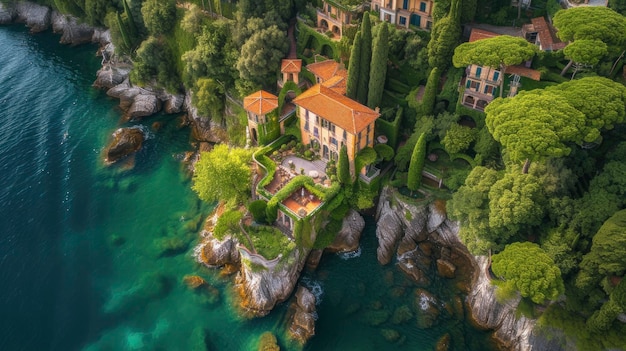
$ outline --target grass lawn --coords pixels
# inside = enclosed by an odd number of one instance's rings
[[[521,82],[521,86],[519,89],[520,91],[524,90],[529,91],[527,90],[541,89],[545,88],[549,86],[557,85],[558,83],[550,81],[536,81],[525,77],[521,77],[520,84]]]
[[[259,227],[249,227],[247,230],[255,249],[257,253],[269,260],[276,258],[280,253],[284,257],[292,251],[295,247],[295,243],[291,241],[279,230],[270,226],[261,226]]]

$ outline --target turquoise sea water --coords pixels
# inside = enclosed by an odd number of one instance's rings
[[[192,256],[199,223],[211,211],[211,206],[201,203],[191,191],[189,181],[180,161],[184,152],[190,149],[189,131],[178,127],[177,116],[157,116],[136,125],[144,130],[149,138],[137,156],[132,171],[102,165],[102,151],[113,132],[121,126],[117,102],[91,87],[99,63],[94,46],[67,47],[57,44],[59,37],[50,33],[31,35],[22,27],[0,27],[0,137],[0,326],[0,350],[254,350],[259,335],[266,331],[275,332],[283,349],[294,349],[284,338],[286,306],[282,304],[266,318],[243,320],[232,307],[232,282],[215,272],[198,265]],[[418,329],[415,318],[398,324],[382,319],[404,305],[414,308],[414,287],[394,266],[380,267],[375,260],[375,224],[368,218],[360,257],[327,256],[323,259],[318,271],[304,275],[303,283],[315,288],[321,300],[318,309],[317,333],[305,350],[432,350],[436,341],[445,333],[453,334],[454,350],[488,350],[488,334],[474,329],[466,322],[443,314],[436,326],[430,329]],[[216,288],[209,293],[191,291],[181,281],[188,274],[200,275]],[[431,292],[446,298],[454,295],[450,285],[435,283]],[[383,329],[398,331],[398,340],[390,342],[383,337]],[[162,248],[173,239],[184,248],[171,252]],[[157,131],[151,127],[156,120],[163,124]]]

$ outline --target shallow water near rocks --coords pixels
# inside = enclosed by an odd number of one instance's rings
[[[193,249],[202,221],[212,207],[199,201],[190,188],[189,178],[181,165],[181,155],[190,148],[188,130],[179,128],[175,116],[157,116],[140,123],[121,124],[116,102],[91,86],[100,62],[94,46],[66,47],[58,44],[59,37],[49,33],[32,35],[20,26],[0,28],[0,98],[0,171],[2,182],[0,193],[0,350],[187,350],[204,348],[212,350],[253,350],[261,333],[274,331],[283,349],[295,349],[285,338],[284,320],[287,309],[284,303],[267,317],[244,321],[232,306],[232,282],[216,273],[195,263]],[[367,222],[360,255],[326,256],[316,273],[304,275],[303,281],[319,296],[317,332],[305,350],[432,350],[437,340],[447,332],[453,335],[454,350],[483,350],[489,334],[472,329],[463,319],[456,320],[444,314],[433,329],[418,329],[413,285],[392,264],[381,268],[375,259],[375,225],[371,217]],[[141,126],[150,135],[130,170],[102,165],[102,151],[114,131],[121,126]],[[192,291],[182,281],[186,275],[199,275],[214,288]],[[437,297],[451,298],[448,285],[437,283],[427,289]],[[164,124],[157,132],[149,128],[155,120]],[[411,320],[402,317],[413,313]]]

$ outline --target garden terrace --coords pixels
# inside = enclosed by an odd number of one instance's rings
[[[310,192],[304,187],[302,187],[295,191],[281,203],[300,218],[304,218],[307,216],[320,206],[322,202],[319,198]]]

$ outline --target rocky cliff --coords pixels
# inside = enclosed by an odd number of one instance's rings
[[[290,297],[296,285],[311,249],[307,248],[297,248],[293,250],[285,257],[280,256],[270,260],[252,252],[242,245],[233,236],[227,236],[221,240],[214,237],[212,233],[213,228],[220,214],[219,207],[214,214],[208,218],[204,229],[201,233],[201,241],[195,250],[196,259],[201,263],[209,267],[239,267],[235,280],[237,292],[240,298],[239,304],[245,314],[251,317],[263,316],[269,313],[277,304],[286,300]],[[363,220],[357,212],[351,213],[344,219],[341,236],[351,243],[352,238],[359,238],[364,225]],[[314,231],[311,235],[311,241],[315,240],[316,235]]]
[[[488,259],[484,257],[473,257],[458,239],[458,224],[447,219],[444,206],[435,202],[429,203],[425,201],[423,205],[408,203],[391,188],[386,186],[382,191],[377,210],[377,236],[379,240],[378,259],[381,264],[386,264],[395,259],[402,270],[420,285],[429,285],[432,274],[428,275],[428,267],[432,267],[432,260],[436,259],[436,268],[440,277],[466,276],[469,286],[460,288],[468,293],[467,302],[471,318],[482,327],[495,330],[495,337],[508,349],[517,351],[528,350],[549,350],[553,345],[534,331],[535,321],[516,315],[517,300],[502,304],[495,300],[494,288],[491,284],[487,272]]]

